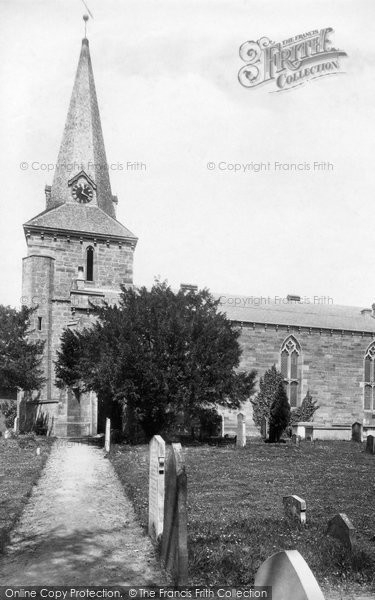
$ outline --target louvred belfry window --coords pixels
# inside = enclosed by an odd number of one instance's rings
[[[281,373],[284,379],[285,387],[289,402],[291,407],[294,408],[298,406],[299,402],[301,379],[301,358],[302,358],[300,346],[294,337],[290,336],[283,344],[281,351]]]
[[[371,344],[366,353],[364,361],[364,411],[375,411],[375,342]]]

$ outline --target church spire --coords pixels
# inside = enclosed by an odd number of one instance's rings
[[[115,199],[112,195],[99,111],[89,48],[89,40],[85,37],[82,41],[81,51],[68,113],[51,190],[47,197],[47,210],[66,203],[77,202],[89,203],[98,206],[109,215],[115,217],[114,203]]]

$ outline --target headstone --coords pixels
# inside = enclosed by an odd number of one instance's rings
[[[354,541],[355,529],[353,525],[345,513],[338,513],[328,522],[327,535],[335,538],[341,542],[345,546],[351,549]]]
[[[246,430],[245,415],[242,413],[238,413],[237,418],[237,438],[236,443],[237,447],[244,447],[246,444]]]
[[[375,454],[375,437],[371,435],[369,435],[367,436],[366,447],[366,452],[370,453],[371,454]]]
[[[261,435],[263,439],[267,439],[269,435],[269,420],[265,417],[262,418],[261,427]]]
[[[18,433],[19,419],[19,417],[15,417],[13,430],[14,430],[15,433]]]
[[[156,541],[163,532],[164,506],[165,464],[165,442],[161,436],[157,435],[151,439],[149,446],[149,513],[148,530],[150,537]]]
[[[297,445],[295,446],[300,446],[301,436],[294,434],[292,436],[292,444]]]
[[[224,417],[223,415],[219,415],[221,416],[221,421],[220,426],[221,434],[220,432],[221,437],[224,437],[225,435],[225,424]]]
[[[111,420],[108,418],[106,418],[105,438],[105,450],[108,454],[110,451],[110,442],[111,424]]]
[[[363,431],[363,427],[361,423],[357,422],[354,422],[352,426],[352,441],[357,442],[362,442]]]
[[[11,434],[9,430],[5,430],[4,435],[4,439],[9,439],[11,436]]]
[[[283,498],[284,511],[287,518],[294,520],[302,524],[306,524],[306,502],[301,498],[295,495],[290,495]]]
[[[186,505],[187,497],[187,480],[181,444],[179,443],[173,443],[166,462],[164,517],[164,523],[161,547],[161,556],[162,562],[168,572],[171,574],[174,585],[182,586],[187,584],[188,578],[187,528],[187,509]]]
[[[283,550],[271,556],[261,565],[256,574],[254,586],[272,586],[272,597],[276,600],[324,600],[324,596],[317,581],[312,572],[300,553],[296,550]]]
[[[40,456],[40,447],[37,447],[36,451],[36,455],[39,456]]]

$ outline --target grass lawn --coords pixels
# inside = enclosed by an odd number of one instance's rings
[[[14,439],[6,440],[0,436],[0,552],[7,540],[9,532],[12,528],[20,515],[31,493],[33,486],[37,481],[48,456],[54,439],[45,437],[25,435]],[[36,448],[40,446],[40,456],[36,455]]]
[[[375,498],[374,490],[375,457],[364,453],[364,445],[348,442],[303,442],[299,448],[288,444],[272,445],[253,440],[243,449],[210,447],[206,446],[185,448],[188,483],[188,515],[189,577],[191,585],[242,585],[253,583],[255,573],[262,562],[273,553],[282,549],[297,549],[306,560],[326,594],[339,591],[364,592],[374,591],[375,577]],[[111,451],[111,460],[134,506],[141,524],[147,527],[148,479],[148,446],[114,445]],[[324,534],[328,520],[338,512],[345,512],[357,530],[357,542],[351,553]],[[295,494],[305,499],[307,504],[307,522],[305,526],[290,527],[283,516],[282,496]]]

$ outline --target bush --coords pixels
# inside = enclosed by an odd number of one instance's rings
[[[291,412],[290,424],[292,425],[301,421],[304,422],[312,421],[315,413],[318,409],[320,407],[316,405],[316,400],[313,399],[309,391],[307,391],[306,395],[299,407]]]
[[[17,415],[17,405],[16,401],[6,401],[2,403],[1,407],[1,411],[5,418],[5,424],[8,429],[13,429],[15,419]]]

